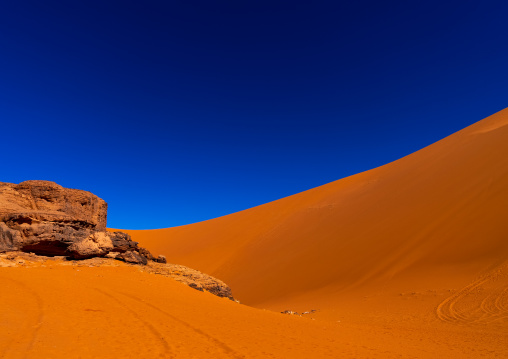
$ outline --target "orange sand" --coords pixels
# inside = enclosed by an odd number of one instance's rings
[[[216,276],[230,285],[235,296],[245,304],[279,311],[287,309],[298,310],[320,309],[319,318],[324,319],[368,323],[409,323],[416,326],[428,322],[432,331],[444,327],[450,332],[467,328],[482,336],[489,336],[492,331],[504,336],[505,342],[495,350],[508,356],[508,237],[508,108],[430,146],[390,164],[276,201],[220,218],[181,227],[146,231],[129,231],[133,238],[157,254],[165,254],[170,262],[180,263]],[[469,351],[469,357],[482,355],[477,351]]]
[[[235,294],[242,302],[258,306],[276,302],[291,303],[303,295],[311,301],[323,299],[324,295],[342,298],[345,294],[377,286],[459,288],[471,282],[476,276],[508,260],[508,108],[415,153],[387,165],[276,201],[224,217],[181,227],[143,231],[128,231],[135,239],[154,252],[165,254],[170,262],[180,263],[216,276],[232,286]]]
[[[186,226],[150,231],[129,231],[133,238],[156,254],[165,254],[170,262],[186,265],[217,277],[231,286],[234,294],[242,303],[259,308],[303,311],[318,309],[316,313],[301,318],[249,307],[193,290],[168,278],[141,272],[132,267],[98,268],[60,266],[33,268],[0,268],[0,358],[127,358],[131,357],[204,358],[236,357],[257,358],[449,358],[508,357],[508,110],[504,110],[424,149],[390,164],[289,197],[228,216]]]
[[[324,321],[286,315],[253,308],[197,291],[166,277],[141,272],[134,267],[81,267],[59,266],[47,262],[46,267],[32,268],[2,268],[0,272],[1,297],[0,302],[0,358],[273,358],[469,358],[473,355],[506,357],[506,334],[492,327],[482,335],[478,335],[478,329],[446,323],[435,326],[438,320],[434,318],[414,319],[414,313],[397,318],[390,313],[391,320],[358,320]],[[419,298],[404,298],[410,303]]]

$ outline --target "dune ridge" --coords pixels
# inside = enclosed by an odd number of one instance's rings
[[[127,232],[153,252],[166,254],[170,261],[187,265],[220,278],[231,286],[236,297],[249,305],[280,310],[288,306],[302,307],[311,304],[334,308],[345,298],[382,287],[395,293],[408,288],[444,289],[465,287],[478,276],[502,265],[508,256],[508,212],[508,110],[505,109],[423,149],[389,164],[288,197],[240,212],[203,222],[174,228]]]

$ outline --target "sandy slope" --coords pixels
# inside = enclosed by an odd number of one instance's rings
[[[314,354],[324,357],[333,352],[338,353],[334,345],[337,334],[340,330],[339,326],[254,309],[192,289],[165,277],[140,272],[135,268],[95,268],[48,265],[38,268],[3,268],[0,272],[0,284],[2,288],[0,319],[0,358],[222,358],[265,357],[265,352],[280,358],[287,357],[310,358]],[[352,352],[359,349],[343,348],[342,352]]]
[[[260,308],[303,311],[317,309],[314,314],[298,317],[250,307],[194,290],[163,276],[147,273],[126,265],[99,268],[47,263],[37,267],[0,268],[0,358],[374,358],[508,358],[508,110],[504,110],[429,147],[388,165],[252,209],[193,225],[153,231],[130,231],[134,238],[157,254],[165,254],[170,262],[188,265],[220,278],[232,287],[234,296],[244,303]]]
[[[402,323],[396,318],[413,318],[414,323],[431,323],[434,319],[451,328],[467,328],[488,337],[488,332],[508,333],[508,168],[508,110],[503,110],[430,146],[390,164],[267,204],[223,217],[182,227],[145,231],[129,231],[133,237],[155,253],[165,254],[169,261],[183,264],[211,274],[223,280],[232,287],[234,295],[244,303],[261,308],[305,310],[319,308],[321,318],[332,320],[346,319],[355,322]]]
[[[390,164],[267,204],[227,216],[187,226],[151,231],[130,231],[131,235],[156,253],[165,253],[170,261],[181,263],[214,275],[228,283],[243,302],[256,305],[283,297],[290,298],[315,291],[322,293],[323,288],[329,287],[329,293],[343,293],[359,287],[410,279],[417,274],[444,285],[460,284],[494,265],[498,265],[508,257],[508,110],[504,110],[424,149]]]
[[[46,263],[44,268],[0,268],[0,284],[2,291],[0,298],[0,358],[217,358],[433,358],[438,357],[469,358],[473,352],[479,356],[506,357],[506,335],[493,331],[488,335],[480,336],[469,328],[443,325],[437,327],[431,323],[404,322],[399,320],[395,323],[335,321],[324,321],[292,316],[256,309],[189,288],[168,278],[140,271],[133,267],[95,267],[69,266]]]

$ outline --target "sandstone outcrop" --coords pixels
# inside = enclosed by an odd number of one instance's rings
[[[146,265],[148,261],[145,257],[141,256],[138,252],[132,251],[127,251],[123,253],[122,253],[117,256],[116,255],[116,259],[120,259],[126,262],[131,263],[138,264],[142,264]]]
[[[81,259],[106,256],[109,252],[120,253],[117,258],[128,262],[146,264],[147,259],[155,260],[148,250],[138,247],[138,243],[131,240],[128,234],[120,232],[106,232],[107,210],[107,205],[105,201],[89,192],[80,190],[65,188],[53,182],[45,181],[27,181],[19,184],[0,183],[0,252],[17,251],[29,252],[41,255],[52,256],[64,256],[74,259]]]
[[[155,262],[151,262],[150,265],[146,266],[144,270],[148,272],[167,276],[192,288],[201,291],[206,291],[219,297],[228,298],[235,301],[230,287],[222,281],[216,278],[185,266],[174,264],[162,264]]]
[[[236,301],[232,294],[230,287],[218,279],[190,268],[181,265],[160,263],[155,261],[150,261],[144,266],[140,267],[141,271],[156,275],[164,276],[184,284],[194,289],[205,292],[209,292],[219,297],[226,298]],[[96,257],[80,260],[68,260],[61,256],[54,256],[50,257],[17,251],[6,253],[0,253],[0,268],[5,267],[23,267],[27,268],[45,266],[51,267],[58,266],[93,267],[119,267],[131,264],[129,263],[123,263],[116,260],[123,253],[115,252],[110,252],[104,257]]]
[[[162,255],[157,256],[159,257],[154,257],[149,251],[144,248],[140,248],[138,252],[143,256],[149,260],[160,263],[167,263],[166,257]]]

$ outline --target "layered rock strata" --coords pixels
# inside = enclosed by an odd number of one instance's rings
[[[19,184],[4,183],[0,182],[0,252],[20,251],[49,256],[64,256],[74,259],[81,259],[106,256],[110,253],[115,253],[117,258],[128,262],[146,264],[148,259],[156,261],[165,262],[164,257],[155,258],[145,249],[138,247],[138,243],[131,240],[128,234],[120,232],[106,232],[107,212],[107,202],[87,191],[65,188],[53,182],[45,181],[26,181]]]

